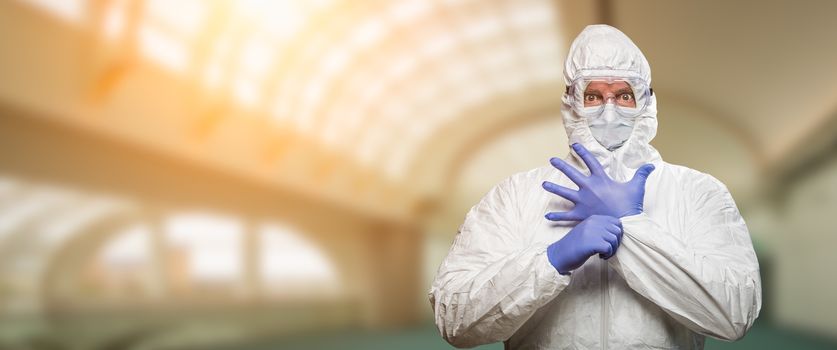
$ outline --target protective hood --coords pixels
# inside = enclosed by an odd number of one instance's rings
[[[628,76],[642,78],[649,84],[651,83],[650,67],[645,57],[640,50],[624,33],[613,27],[606,25],[589,25],[572,42],[565,64],[564,75],[565,83],[568,87],[575,78],[587,75],[623,77]],[[647,107],[637,120],[630,137],[620,148],[610,151],[601,145],[592,135],[587,120],[574,112],[565,93],[561,109],[564,124],[570,144],[580,143],[593,153],[611,177],[619,181],[627,181],[641,165],[648,163],[658,164],[661,160],[659,153],[649,144],[656,134],[657,124],[656,96],[652,95]],[[571,152],[567,159],[583,170],[585,165],[575,153]]]

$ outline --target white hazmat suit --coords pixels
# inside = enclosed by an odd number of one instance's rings
[[[622,146],[610,152],[592,137],[587,121],[564,104],[563,119],[570,143],[580,143],[596,156],[609,176],[618,182],[628,181],[639,166],[650,162],[657,168],[647,180],[643,214],[622,217],[623,237],[616,254],[607,261],[594,256],[569,275],[560,275],[547,259],[547,247],[567,234],[574,224],[550,222],[543,217],[546,212],[569,211],[574,204],[541,188],[545,180],[570,188],[578,188],[564,174],[549,166],[517,174],[498,184],[470,210],[428,293],[440,334],[455,347],[470,347],[504,340],[506,349],[703,349],[704,335],[729,341],[741,338],[757,318],[761,305],[761,285],[759,267],[745,223],[725,185],[709,175],[665,162],[649,143],[657,132],[656,99],[654,95],[643,115],[637,119],[630,137]],[[632,71],[650,82],[650,68],[643,54],[625,34],[607,25],[588,26],[573,42],[564,68],[567,85],[584,69]],[[565,160],[588,174],[585,164],[572,151]]]

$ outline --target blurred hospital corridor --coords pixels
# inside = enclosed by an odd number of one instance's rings
[[[649,58],[660,126],[653,144],[667,161],[714,175],[729,188],[748,226],[760,262],[764,298],[761,314],[752,331],[736,344],[707,339],[706,349],[837,349],[837,278],[833,260],[837,235],[837,103],[837,1],[763,1],[372,0],[0,0],[0,349],[451,349],[436,329],[426,293],[467,212],[492,186],[515,173],[548,165],[550,157],[563,157],[570,151],[560,114],[564,63],[571,40],[588,24],[608,23],[627,33]],[[501,342],[479,348],[502,349]]]

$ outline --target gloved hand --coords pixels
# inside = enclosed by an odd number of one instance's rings
[[[591,255],[598,253],[601,258],[607,259],[614,255],[621,241],[622,235],[622,226],[619,219],[608,216],[593,215],[579,223],[562,238],[549,246],[547,250],[547,255],[550,262],[560,274],[567,275],[584,264]]]
[[[575,204],[574,208],[568,212],[551,212],[546,215],[547,219],[554,221],[574,221],[583,220],[593,215],[604,215],[619,218],[641,213],[643,209],[646,180],[655,168],[653,164],[646,164],[637,169],[632,179],[625,183],[619,183],[611,179],[605,172],[601,165],[591,153],[581,145],[577,143],[572,145],[573,150],[579,155],[591,171],[591,176],[586,176],[564,161],[558,158],[551,158],[550,163],[570,178],[579,188],[578,192],[548,181],[543,182],[543,188],[548,191],[571,201]]]

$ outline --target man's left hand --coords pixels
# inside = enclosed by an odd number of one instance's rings
[[[586,176],[564,161],[558,158],[550,158],[550,163],[563,173],[579,187],[578,191],[567,188],[548,181],[543,182],[543,189],[571,201],[575,204],[574,208],[567,212],[551,212],[546,214],[547,219],[553,221],[581,221],[593,215],[603,215],[619,218],[641,213],[643,209],[646,180],[655,168],[653,164],[646,164],[638,168],[633,177],[630,181],[623,183],[616,182],[608,176],[593,154],[581,145],[577,143],[572,145],[573,150],[578,154],[590,170],[591,176]]]

